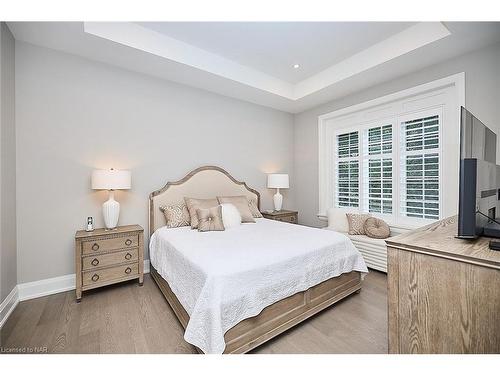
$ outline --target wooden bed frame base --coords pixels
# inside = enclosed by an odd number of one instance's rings
[[[226,332],[224,337],[226,344],[225,353],[246,353],[335,303],[340,300],[361,289],[361,276],[359,272],[354,271],[325,281],[304,291],[279,301],[267,307],[258,315],[244,320]],[[189,320],[189,316],[167,283],[158,273],[155,268],[151,266],[150,273],[173,310],[185,330]],[[198,352],[203,353],[200,349],[196,348]]]

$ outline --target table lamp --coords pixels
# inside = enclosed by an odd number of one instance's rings
[[[289,178],[288,174],[268,174],[267,179],[267,188],[276,188],[277,190],[276,194],[273,197],[275,211],[280,211],[282,207],[283,197],[280,193],[279,188],[289,188]]]
[[[126,170],[116,170],[112,168],[108,170],[95,170],[92,172],[91,185],[94,190],[109,190],[109,197],[107,201],[103,203],[103,216],[106,229],[115,229],[117,225],[120,211],[120,205],[114,198],[114,190],[123,189],[123,190],[131,188],[131,172]]]

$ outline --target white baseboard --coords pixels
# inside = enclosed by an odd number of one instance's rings
[[[70,290],[75,289],[75,274],[70,274],[68,275],[46,279],[20,284],[18,284],[19,294],[19,300],[22,301],[37,298]]]
[[[50,295],[75,289],[75,273],[63,276],[30,282],[17,285],[0,305],[0,329],[19,302]],[[149,260],[144,260],[144,273],[150,273],[150,264]]]
[[[0,307],[0,328],[2,328],[4,324],[19,302],[18,293],[18,289],[17,284],[5,299],[1,302]]]
[[[36,298],[63,292],[75,289],[75,273],[63,276],[40,280],[33,282],[18,284],[19,301],[23,301]],[[144,260],[144,273],[149,273],[150,268],[149,264],[149,260]]]

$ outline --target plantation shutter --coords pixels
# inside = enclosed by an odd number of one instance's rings
[[[401,126],[400,159],[401,169],[400,173],[401,177],[400,194],[401,198],[400,207],[403,216],[438,220],[440,215],[439,198],[439,160],[440,156],[439,139],[440,115],[434,115],[402,122]]]
[[[359,207],[359,133],[357,131],[338,135],[336,140],[337,144],[336,167],[336,176],[335,207]]]
[[[387,214],[392,214],[392,199],[393,193],[392,176],[393,172],[392,159],[392,124],[370,128],[365,131],[363,144],[364,156],[363,168],[364,206],[369,212]]]

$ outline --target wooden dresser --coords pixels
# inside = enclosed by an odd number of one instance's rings
[[[262,213],[263,217],[269,219],[279,221],[287,222],[296,224],[298,221],[298,212],[296,211],[284,210],[279,210],[281,211],[263,212]]]
[[[500,252],[488,249],[489,238],[482,238],[468,241],[455,238],[457,231],[457,217],[455,216],[387,240],[388,260],[388,273],[389,353],[500,353]]]
[[[141,286],[143,282],[144,249],[143,242],[143,228],[138,225],[120,226],[114,230],[96,229],[90,233],[82,230],[76,232],[75,239],[76,287],[76,296],[78,303],[81,299],[82,291],[88,290],[123,281],[134,279],[138,279]]]

